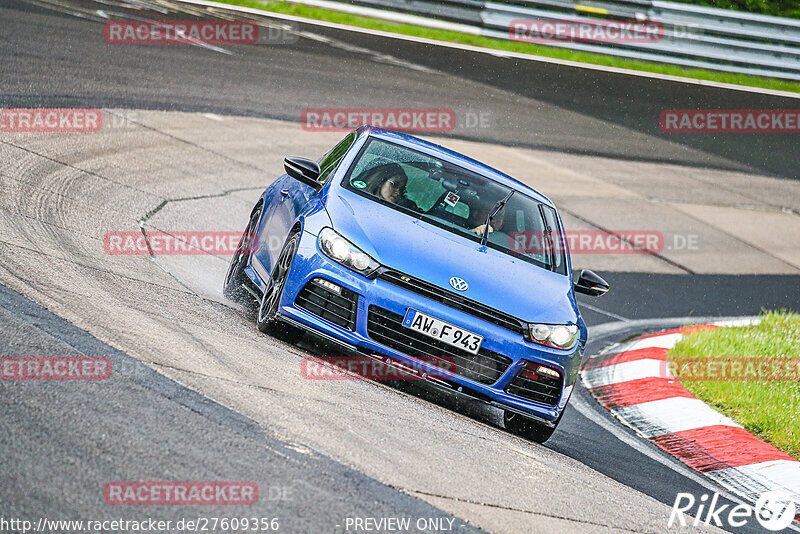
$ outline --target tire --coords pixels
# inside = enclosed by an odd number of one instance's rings
[[[513,412],[504,411],[504,423],[506,430],[520,437],[539,443],[544,443],[551,437],[560,421],[560,417],[556,422],[554,427],[548,427],[536,421]]]
[[[257,302],[254,296],[244,288],[245,285],[255,289],[251,281],[244,271],[249,262],[252,252],[250,248],[254,240],[252,240],[262,212],[263,205],[260,205],[253,213],[248,224],[243,233],[226,274],[223,286],[223,295],[230,300],[239,304],[250,306],[254,306]]]
[[[256,321],[257,326],[260,331],[280,338],[290,343],[297,342],[303,335],[303,331],[295,327],[281,322],[278,318],[278,308],[283,292],[299,242],[300,232],[294,231],[287,239],[276,261],[259,305]]]

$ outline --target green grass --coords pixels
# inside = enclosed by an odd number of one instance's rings
[[[681,379],[681,384],[696,396],[731,418],[756,435],[794,457],[800,459],[800,383],[798,373],[793,373],[795,381],[698,381]],[[669,360],[680,361],[704,361],[710,359],[754,359],[770,361],[792,360],[796,363],[800,356],[800,314],[781,312],[762,313],[760,325],[742,327],[722,328],[714,330],[697,332],[686,337],[669,353]]]
[[[459,32],[397,23],[289,2],[263,2],[255,0],[222,0],[221,3],[248,7],[324,21],[424,38],[534,55],[580,62],[711,81],[800,93],[800,83],[771,78],[720,72],[702,69],[683,68],[664,64],[632,60],[599,54],[575,51],[538,44],[496,39]]]

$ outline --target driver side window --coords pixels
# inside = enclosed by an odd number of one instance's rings
[[[408,182],[406,187],[407,193],[407,197],[415,203],[419,207],[422,212],[428,212],[446,190],[439,183],[432,180],[428,172],[423,169],[418,168],[411,165],[402,165],[403,169],[408,177]]]
[[[327,153],[317,162],[320,167],[320,174],[318,178],[318,182],[325,183],[329,179],[346,153],[355,141],[356,137],[355,133],[350,133],[338,144]]]

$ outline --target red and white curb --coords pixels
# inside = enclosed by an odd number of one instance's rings
[[[752,318],[739,321],[723,321],[680,328],[643,336],[613,347],[591,358],[581,373],[583,382],[594,397],[624,424],[694,470],[703,474],[729,490],[753,502],[767,491],[780,491],[791,497],[800,509],[800,462],[751,434],[731,419],[719,413],[687,391],[667,370],[666,355],[688,332],[730,326],[742,326],[753,323]]]

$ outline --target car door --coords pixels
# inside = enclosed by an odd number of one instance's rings
[[[269,188],[258,234],[260,236],[255,253],[256,261],[252,262],[254,268],[263,279],[268,278],[272,270],[272,266],[277,258],[291,229],[300,216],[311,209],[319,199],[317,193],[310,187],[284,174]],[[324,184],[333,173],[341,160],[356,139],[356,134],[352,132],[318,160],[320,171],[319,181]]]

